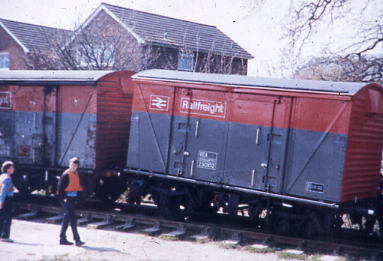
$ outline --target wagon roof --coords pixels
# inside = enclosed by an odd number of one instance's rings
[[[106,75],[112,72],[112,71],[69,71],[60,70],[56,71],[38,70],[16,70],[14,71],[0,71],[0,84],[8,84],[12,83],[15,84],[19,83],[32,84],[55,84],[59,83],[64,84],[91,84],[97,82],[101,78]]]
[[[159,80],[183,82],[206,83],[235,86],[249,88],[268,88],[282,90],[314,92],[325,92],[352,95],[358,92],[362,88],[367,85],[367,83],[359,82],[342,82],[322,81],[287,79],[268,78],[237,75],[229,75],[206,73],[187,72],[167,70],[159,70],[156,69],[152,70],[148,70],[140,72],[134,75],[133,78],[140,79],[145,78]]]

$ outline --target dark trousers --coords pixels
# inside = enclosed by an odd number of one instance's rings
[[[80,239],[77,229],[77,222],[75,213],[76,199],[75,197],[67,197],[66,202],[62,201],[61,202],[64,212],[63,220],[60,233],[60,238],[61,240],[66,239],[66,233],[68,226],[69,223],[70,225],[73,233],[73,237],[75,241],[81,240]]]
[[[1,210],[0,211],[0,237],[3,238],[9,238],[10,236],[10,231],[12,215],[13,197],[9,197],[7,196],[3,204],[3,206]]]

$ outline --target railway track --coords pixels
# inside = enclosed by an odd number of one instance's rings
[[[308,239],[272,234],[249,229],[246,225],[230,224],[224,222],[187,220],[181,221],[176,221],[164,219],[158,216],[153,207],[140,208],[140,211],[135,211],[135,206],[129,206],[124,211],[118,210],[109,211],[95,210],[90,207],[77,210],[78,222],[79,226],[85,226],[91,229],[103,229],[121,231],[139,231],[151,235],[156,235],[162,238],[172,240],[194,240],[203,242],[211,240],[218,241],[223,247],[232,248],[240,247],[257,252],[266,252],[270,250],[298,249],[303,256],[310,253],[348,255],[367,258],[370,260],[382,260],[383,256],[383,243],[366,242],[365,240],[335,239],[322,238],[316,239]],[[55,223],[60,223],[62,219],[62,212],[61,208],[50,203],[46,204],[36,203],[28,203],[17,201],[15,203],[16,207],[17,219],[29,220],[38,222]],[[143,214],[137,214],[136,212],[145,213]]]

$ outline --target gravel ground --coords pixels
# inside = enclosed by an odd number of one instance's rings
[[[139,261],[161,261],[170,260],[174,261],[193,260],[197,261],[206,260],[215,260],[219,261],[228,260],[242,261],[255,260],[266,261],[280,260],[277,254],[273,253],[261,254],[253,253],[243,250],[231,249],[227,249],[220,247],[218,242],[212,242],[202,243],[186,241],[173,241],[163,240],[158,237],[152,237],[144,234],[132,232],[127,233],[103,230],[96,230],[79,227],[79,231],[82,240],[87,243],[83,247],[67,246],[62,246],[58,244],[59,225],[13,220],[11,234],[11,238],[16,242],[12,243],[0,242],[0,261],[7,261],[35,260],[48,261],[84,261],[126,260]],[[68,239],[71,239],[71,229],[67,230]],[[337,260],[333,256],[323,260]]]

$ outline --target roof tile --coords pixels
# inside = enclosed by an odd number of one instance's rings
[[[3,19],[0,18],[0,22],[28,49],[38,49],[42,50],[51,48],[52,39],[60,39],[61,36],[63,40],[73,31],[49,27],[19,22]]]
[[[185,47],[189,49],[244,58],[249,59],[254,57],[235,42],[214,26],[192,22],[188,21],[159,15],[135,10],[103,3],[102,5],[104,6],[121,20],[125,25],[133,30],[137,34],[146,41],[160,44],[171,45],[175,45],[181,47]],[[163,38],[166,32],[167,39]]]

